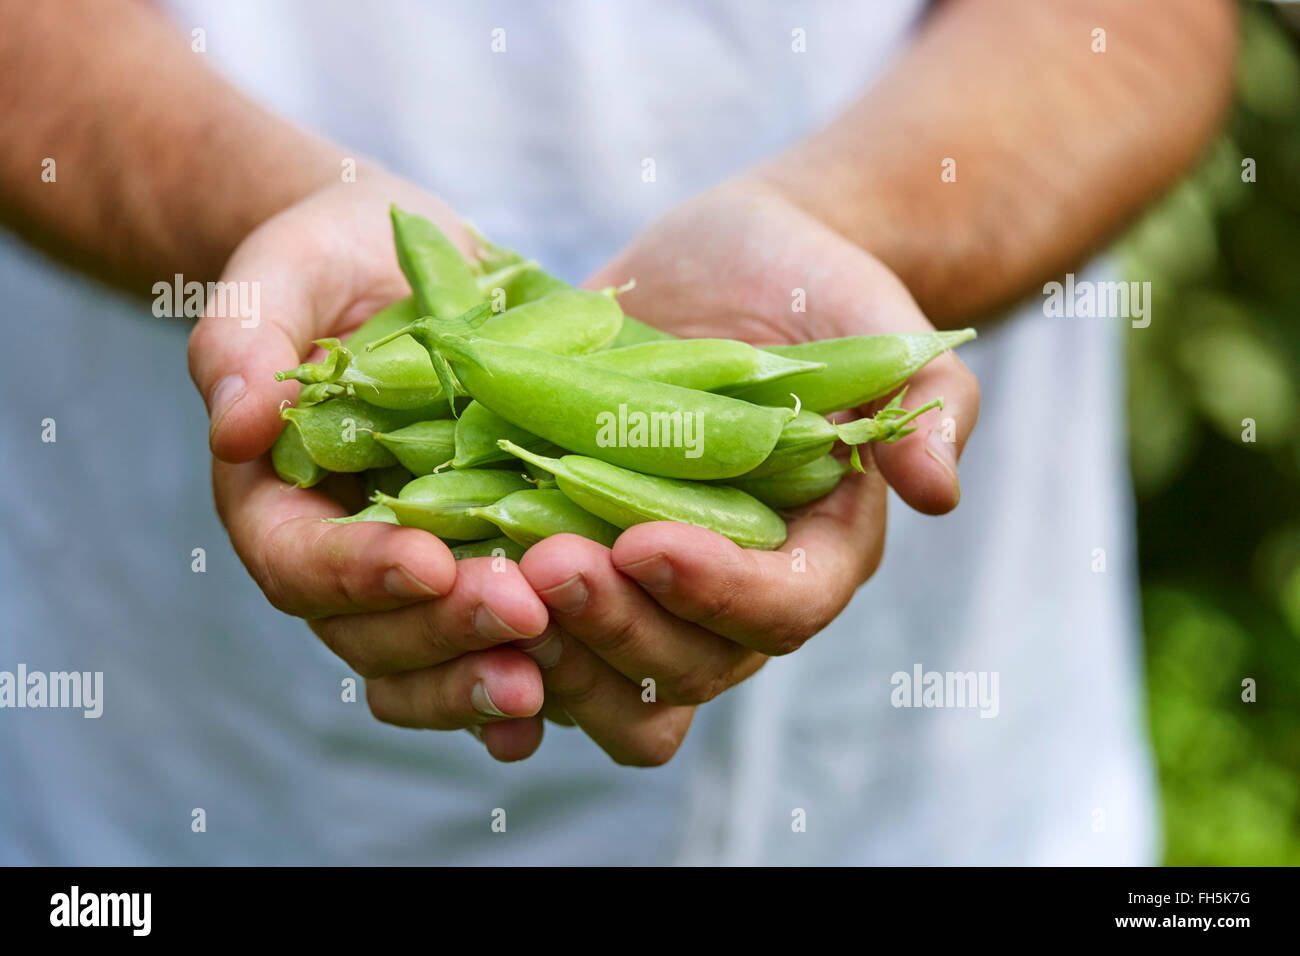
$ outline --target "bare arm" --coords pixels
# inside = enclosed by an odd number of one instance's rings
[[[341,150],[263,110],[208,68],[204,54],[191,52],[188,34],[151,5],[133,0],[63,0],[57,3],[0,2],[0,166],[0,218],[24,237],[54,251],[83,268],[142,292],[157,277],[178,272],[199,280],[215,279],[235,246],[257,224],[340,175]],[[42,163],[54,159],[56,181],[42,181]]]
[[[899,275],[936,325],[955,325],[1006,303],[1093,250],[1192,161],[1215,129],[1230,95],[1235,44],[1235,4],[1226,0],[1059,0],[1041,4],[1016,0],[951,0],[938,6],[915,43],[872,90],[826,130],[765,166],[759,173],[807,211],[880,258]],[[941,181],[941,162],[955,159],[956,182]],[[1095,28],[1105,29],[1106,52],[1093,52]]]

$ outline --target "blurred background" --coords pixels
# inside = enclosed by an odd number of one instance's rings
[[[1152,282],[1152,322],[1128,335],[1131,464],[1139,505],[1139,537],[1150,718],[1162,789],[1167,865],[1300,864],[1300,417],[1296,408],[1300,375],[1300,17],[1300,5],[1244,4],[1235,104],[1223,132],[1198,169],[1149,212],[1118,244],[1130,279]],[[1242,681],[1255,680],[1257,701],[1244,703]],[[1254,159],[1256,182],[1243,182],[1243,160]],[[1245,441],[1243,419],[1255,420],[1254,442]]]

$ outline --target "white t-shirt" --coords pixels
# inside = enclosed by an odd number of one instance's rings
[[[1047,318],[1033,307],[961,350],[983,384],[984,412],[962,464],[964,501],[952,516],[923,518],[892,500],[885,564],[830,629],[701,710],[678,757],[654,771],[618,768],[577,730],[549,726],[540,752],[521,765],[496,765],[468,735],[411,732],[382,725],[341,693],[349,672],[301,623],[272,611],[240,566],[211,510],[204,408],[184,372],[186,326],[89,284],[8,240],[0,248],[0,301],[11,359],[0,381],[3,422],[0,669],[104,671],[104,716],[90,721],[74,711],[0,710],[0,863],[1152,863],[1154,790],[1143,731],[1129,490],[1125,470],[1117,322]],[[440,193],[494,237],[578,281],[661,211],[818,128],[868,86],[915,27],[922,3],[632,2],[493,3],[193,2],[173,3],[179,29],[204,29],[208,62],[270,106]],[[895,707],[894,674],[919,669],[997,675],[996,717],[972,708]],[[57,442],[40,441],[45,418],[57,421]],[[656,182],[642,183],[643,158],[656,160]],[[206,549],[206,572],[193,572],[193,548]],[[794,30],[804,30],[807,53],[793,51]]]

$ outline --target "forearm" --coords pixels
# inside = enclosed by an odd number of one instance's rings
[[[1043,4],[1014,0],[953,0],[939,6],[913,45],[876,87],[830,127],[762,168],[758,174],[814,215],[881,258],[900,276],[936,325],[956,324],[986,314],[1075,263],[1099,245],[1192,162],[1215,129],[1230,94],[1235,43],[1235,5],[1227,0],[1055,0]],[[1092,52],[1094,27],[1106,30],[1106,52]],[[941,179],[945,159],[955,160],[955,182]]]
[[[0,215],[7,226],[80,266],[130,288],[145,292],[154,280],[178,272],[199,280],[215,278],[235,245],[257,224],[340,174],[340,150],[270,114],[232,88],[206,65],[204,55],[190,51],[189,37],[151,5],[135,0],[79,0],[34,4],[11,0],[0,7],[0,142]]]

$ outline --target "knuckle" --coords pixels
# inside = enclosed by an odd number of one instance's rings
[[[651,725],[633,739],[610,751],[611,758],[620,766],[639,767],[658,767],[667,764],[677,752],[683,739],[681,734],[667,726],[658,728],[653,721]]]
[[[817,633],[824,625],[819,623],[811,626],[802,626],[783,629],[768,635],[767,646],[762,651],[770,656],[783,656],[793,653],[801,648],[813,634]]]
[[[720,568],[699,594],[698,599],[701,617],[698,622],[706,627],[712,623],[735,617],[744,609],[752,580],[747,557],[744,552],[737,549],[735,560]]]
[[[373,717],[383,723],[394,724],[398,723],[396,712],[388,695],[383,692],[367,678],[366,689],[366,699],[368,708]]]
[[[374,654],[368,653],[366,647],[368,642],[350,639],[347,618],[325,618],[307,622],[309,627],[329,650],[341,659],[360,676],[369,680],[385,676],[389,671]]]
[[[251,572],[270,604],[278,610],[288,614],[293,614],[293,604],[288,586],[281,573],[281,569],[284,565],[281,525],[272,530],[256,553],[250,556],[246,560]]]
[[[602,627],[594,630],[587,640],[593,649],[603,653],[614,654],[624,653],[639,646],[640,620],[634,616],[616,615]]]
[[[600,671],[593,667],[565,667],[563,655],[560,664],[544,673],[544,681],[547,690],[563,700],[566,710],[576,709],[595,702],[600,693],[602,683]]]
[[[659,684],[660,699],[665,703],[672,705],[696,705],[706,703],[719,695],[729,685],[726,676],[713,674],[701,669],[697,669],[671,676]]]

